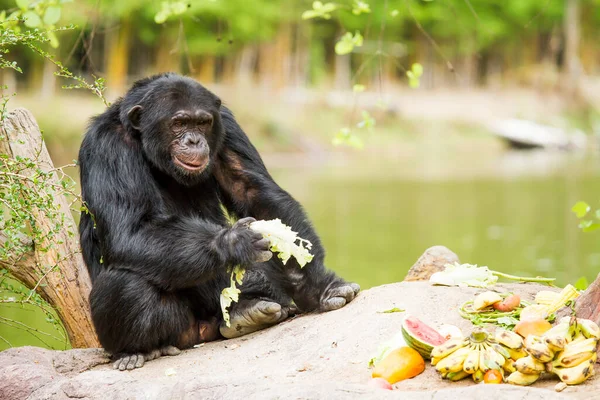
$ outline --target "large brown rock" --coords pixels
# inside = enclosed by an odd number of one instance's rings
[[[422,375],[395,385],[395,391],[387,391],[366,386],[371,374],[368,361],[381,343],[399,332],[403,313],[377,313],[396,306],[432,324],[450,323],[459,326],[467,333],[471,328],[470,323],[460,317],[456,311],[458,306],[475,295],[479,289],[432,286],[425,282],[401,282],[365,290],[349,305],[337,311],[294,318],[269,329],[236,339],[209,343],[199,348],[185,351],[179,356],[162,358],[149,363],[141,369],[128,372],[112,371],[102,351],[95,349],[58,352],[29,347],[11,349],[0,353],[0,400],[23,399],[219,399],[223,398],[274,399],[383,399],[387,398],[448,400],[461,399],[504,399],[551,400],[564,398],[587,399],[600,398],[600,379],[596,376],[581,385],[567,388],[562,394],[553,391],[556,380],[537,381],[531,388],[506,385],[476,385],[471,381],[450,382],[442,380],[430,365]],[[522,295],[523,299],[532,300],[535,292],[545,287],[532,284],[499,285],[500,289],[514,291]],[[174,369],[174,374],[167,376],[168,369]]]
[[[427,281],[433,273],[444,270],[445,264],[459,262],[458,256],[445,246],[434,246],[429,248],[424,252],[413,266],[409,270],[403,281]]]

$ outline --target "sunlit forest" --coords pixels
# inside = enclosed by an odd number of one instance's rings
[[[55,166],[74,161],[90,118],[104,110],[106,104],[89,90],[64,88],[79,82],[56,75],[58,62],[85,82],[101,84],[106,103],[113,102],[138,79],[171,70],[192,77],[217,94],[231,108],[261,154],[275,180],[303,204],[327,250],[326,266],[365,288],[402,280],[409,268],[428,247],[444,244],[463,261],[521,275],[554,277],[563,285],[583,278],[591,282],[600,270],[600,251],[597,233],[582,231],[571,207],[582,199],[597,208],[600,177],[597,140],[600,129],[600,0],[386,0],[323,2],[296,0],[152,0],[0,0],[0,21],[29,10],[40,20],[22,24],[21,30],[51,30],[50,40],[40,45],[48,58],[24,45],[2,47],[1,59],[19,63],[19,69],[4,67],[0,73],[6,109],[29,108],[39,124]],[[0,319],[0,349],[26,343],[58,348],[69,346],[56,338],[24,334],[13,324],[6,328]],[[22,321],[44,330],[44,315],[31,308],[0,304],[0,318]],[[543,133],[558,130],[565,146],[530,141],[532,127]],[[0,296],[13,296],[20,284],[5,275],[11,286],[0,287]],[[78,180],[78,170],[67,172]],[[521,124],[505,125],[517,119]]]

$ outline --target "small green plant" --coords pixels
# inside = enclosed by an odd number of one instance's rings
[[[590,205],[583,201],[579,201],[572,207],[571,211],[575,213],[580,222],[579,223],[579,228],[584,232],[591,232],[600,229],[600,209],[597,209],[592,212]]]
[[[75,236],[74,230],[66,223],[64,214],[55,200],[56,196],[65,196],[70,199],[73,211],[79,211],[80,195],[74,191],[75,183],[65,171],[76,164],[50,169],[40,167],[38,160],[42,147],[33,158],[18,157],[13,158],[6,154],[0,154],[0,230],[2,237],[0,248],[0,264],[10,266],[35,249],[36,253],[45,253],[61,243],[56,235],[65,230],[70,238]],[[56,75],[76,82],[62,87],[68,89],[82,88],[89,90],[101,99],[105,105],[109,104],[103,95],[104,89],[104,80],[97,77],[92,84],[70,71],[44,49],[47,44],[56,49],[59,43],[56,33],[74,28],[73,26],[55,27],[61,16],[61,6],[71,0],[16,0],[17,10],[7,15],[6,11],[0,12],[0,69],[9,68],[22,73],[21,67],[14,61],[8,59],[11,49],[16,46],[24,46],[57,67]],[[35,306],[42,310],[47,320],[55,326],[56,334],[50,334],[8,318],[0,317],[0,324],[25,331],[39,339],[43,343],[51,347],[43,338],[51,337],[63,344],[62,348],[68,345],[67,336],[54,311],[35,291],[44,286],[46,277],[59,269],[61,263],[74,254],[60,254],[52,265],[37,264],[32,273],[36,274],[37,282],[31,289],[15,283],[7,269],[0,270],[0,303],[4,306]],[[14,94],[6,94],[7,87],[2,87],[0,106],[0,124],[4,124],[8,115],[7,103]],[[51,223],[50,227],[38,225],[39,218]],[[8,341],[0,335],[0,340],[11,346]],[[0,132],[0,141],[8,140]]]

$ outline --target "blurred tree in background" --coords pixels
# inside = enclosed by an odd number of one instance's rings
[[[62,21],[79,25],[77,30],[58,34],[62,45],[52,51],[74,71],[104,76],[112,93],[120,93],[131,80],[156,72],[171,70],[187,73],[205,83],[215,82],[259,85],[274,89],[308,85],[339,89],[350,88],[352,76],[363,62],[378,51],[378,41],[385,56],[381,68],[385,85],[407,84],[406,69],[416,61],[423,65],[422,87],[427,88],[486,85],[523,84],[545,89],[572,88],[577,85],[582,74],[596,75],[600,66],[600,50],[593,41],[600,33],[600,13],[597,0],[540,1],[536,0],[378,0],[369,2],[370,13],[356,15],[349,12],[352,1],[341,1],[331,20],[317,19],[301,20],[302,11],[312,9],[312,2],[300,0],[241,0],[155,1],[78,0],[64,6]],[[5,84],[27,88],[43,88],[42,96],[50,96],[56,86],[51,67],[24,50],[14,55],[32,73],[22,77],[6,70],[2,79]],[[344,33],[358,30],[364,35],[364,44],[350,55],[336,55],[333,47]],[[367,85],[378,79],[379,63],[373,62],[362,68],[358,81]],[[14,0],[1,0],[0,9],[10,10],[16,7]],[[380,38],[381,26],[385,23],[385,30]]]

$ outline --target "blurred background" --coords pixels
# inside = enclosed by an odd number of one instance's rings
[[[108,102],[123,94],[135,80],[157,72],[174,71],[193,77],[219,95],[230,108],[261,153],[275,180],[303,204],[327,249],[326,266],[365,288],[402,280],[410,267],[429,246],[446,245],[463,261],[511,274],[554,277],[561,286],[584,277],[591,282],[600,271],[600,250],[596,233],[582,233],[571,207],[581,199],[597,208],[600,180],[597,139],[600,132],[600,46],[600,0],[344,0],[334,3],[293,0],[199,0],[189,1],[95,0],[53,1],[62,11],[56,26],[77,25],[71,29],[54,33],[57,39],[43,48],[73,72],[90,81],[104,77]],[[74,161],[89,119],[105,109],[103,102],[89,92],[62,89],[69,81],[55,76],[56,66],[25,47],[13,47],[7,59],[17,61],[24,72],[3,68],[1,77],[5,95],[12,95],[7,108],[26,107],[36,116],[56,166]],[[0,306],[0,316],[25,322],[41,331],[47,328],[43,315],[30,308]],[[49,338],[42,342],[21,330],[0,325],[0,335],[14,345],[30,344],[60,348],[66,346]],[[8,15],[23,6],[23,1],[0,0],[0,8]]]

